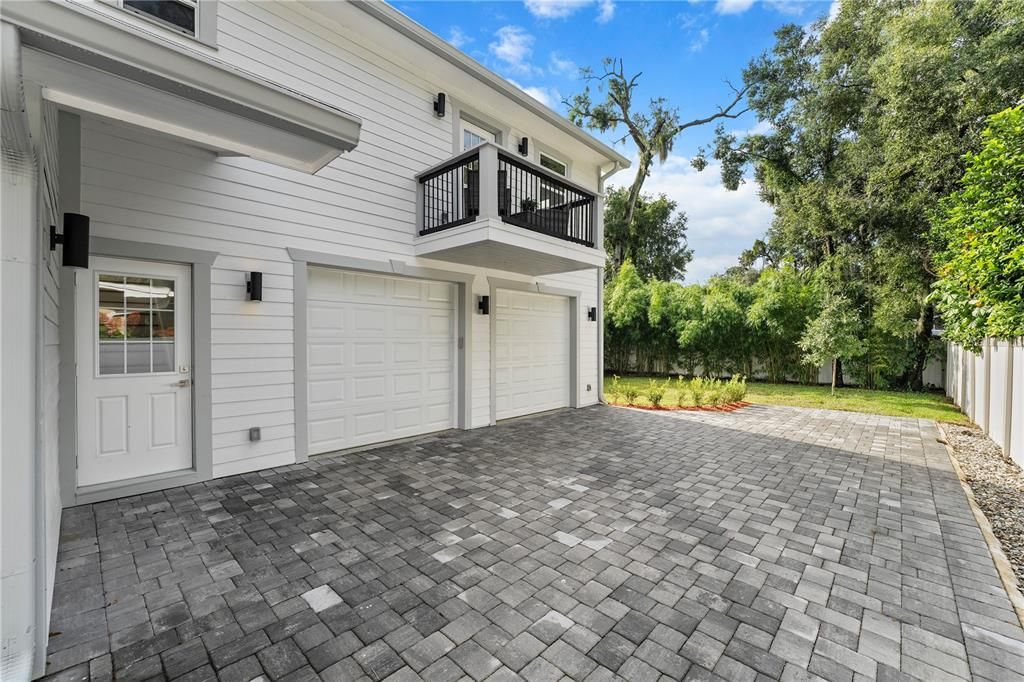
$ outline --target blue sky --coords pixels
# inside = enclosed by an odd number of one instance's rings
[[[646,103],[651,97],[664,96],[684,120],[707,115],[731,98],[725,79],[738,85],[743,66],[773,44],[773,31],[787,23],[807,24],[830,11],[830,0],[709,0],[705,2],[634,2],[619,0],[510,0],[503,2],[394,1],[397,8],[559,112],[565,113],[561,100],[583,88],[577,72],[582,65],[599,68],[603,57],[623,57],[628,73],[643,71],[640,90],[634,101]],[[668,194],[689,217],[689,241],[696,254],[685,281],[702,281],[734,264],[739,253],[765,232],[771,218],[771,209],[758,201],[755,184],[748,183],[735,193],[722,190],[715,166],[699,174],[688,163],[699,147],[711,141],[712,125],[689,130],[678,136],[671,158],[648,177],[644,191]],[[757,127],[757,119],[748,115],[725,123],[731,130],[744,131]],[[632,178],[632,168],[614,177],[611,184],[627,184]],[[633,146],[619,147],[628,157],[633,155]],[[610,144],[624,134],[602,136]]]

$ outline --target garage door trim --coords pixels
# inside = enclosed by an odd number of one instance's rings
[[[501,289],[564,297],[568,299],[570,325],[569,352],[569,407],[578,407],[579,361],[579,325],[581,292],[577,290],[553,287],[537,282],[511,280],[488,277],[492,307],[489,338],[490,348],[490,425],[497,424],[497,364],[495,360],[497,351],[497,291]]]
[[[295,438],[296,462],[309,461],[308,412],[308,319],[308,267],[318,266],[379,275],[445,282],[456,286],[456,375],[456,426],[461,429],[469,428],[471,413],[471,336],[468,331],[472,313],[472,292],[473,274],[414,266],[396,260],[384,261],[357,258],[291,248],[287,251],[293,262],[293,325],[295,401]]]

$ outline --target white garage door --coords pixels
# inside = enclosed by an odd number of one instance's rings
[[[569,298],[498,289],[496,311],[496,419],[503,419],[568,406],[570,399],[570,307]]]
[[[355,273],[336,269],[310,267],[308,281],[308,414],[309,454],[315,454],[446,429],[454,427],[455,345],[455,288],[452,284]]]

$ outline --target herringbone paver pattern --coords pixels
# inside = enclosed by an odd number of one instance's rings
[[[1024,680],[1024,638],[933,424],[929,422],[790,408],[753,407],[734,413],[651,413],[596,407],[463,432],[64,511],[47,669],[59,679],[148,679],[392,680],[818,679]]]

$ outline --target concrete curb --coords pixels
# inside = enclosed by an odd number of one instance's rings
[[[977,523],[988,546],[992,558],[997,571],[1020,623],[1024,628],[1024,594],[1021,593],[1014,570],[994,533],[991,525],[978,505],[962,469],[956,459],[948,437],[941,424],[936,422],[937,427],[951,463],[964,491]]]

